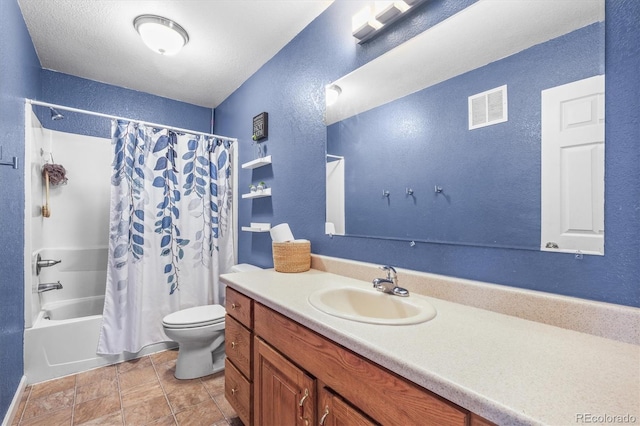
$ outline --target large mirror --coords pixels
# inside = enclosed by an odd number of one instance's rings
[[[604,225],[604,0],[481,0],[328,86],[338,86],[341,94],[326,110],[327,138],[327,232],[332,234],[484,246],[603,254]]]

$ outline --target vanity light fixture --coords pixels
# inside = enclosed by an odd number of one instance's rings
[[[335,103],[342,92],[342,90],[339,86],[334,84],[329,84],[331,85],[327,85],[325,90],[326,92],[325,97],[326,95],[326,105],[332,105]]]
[[[358,43],[361,44],[377,35],[379,32],[408,13],[425,0],[413,0],[391,1],[376,1],[373,5],[362,10],[352,17],[352,35],[358,39]]]
[[[401,14],[405,12],[409,9],[409,5],[403,1],[393,1],[385,7],[378,11],[378,9],[374,19],[382,24],[390,23],[394,20],[398,18]]]
[[[352,17],[352,35],[356,38],[361,41],[368,39],[379,29],[384,25],[373,18],[374,13],[371,6],[368,6]]]
[[[185,29],[172,20],[156,15],[140,15],[134,19],[133,23],[134,27],[141,37],[144,43],[152,50],[162,55],[173,55],[179,52],[182,47],[188,43],[189,37]]]

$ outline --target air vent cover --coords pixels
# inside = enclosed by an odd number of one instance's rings
[[[503,86],[470,96],[468,99],[469,121],[469,130],[508,121],[507,94],[507,85]]]

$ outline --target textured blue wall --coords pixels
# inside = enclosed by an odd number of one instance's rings
[[[254,158],[250,143],[252,117],[265,110],[270,113],[268,152],[273,155],[273,165],[252,172],[241,169],[239,187],[246,188],[253,181],[265,180],[273,189],[273,197],[251,201],[240,200],[239,225],[248,225],[250,221],[289,222],[296,238],[310,238],[315,253],[377,263],[385,263],[418,270],[627,305],[640,306],[640,161],[638,116],[640,97],[638,81],[640,35],[637,26],[640,4],[637,0],[610,0],[606,2],[605,49],[606,87],[606,117],[605,256],[587,256],[577,261],[573,255],[523,250],[420,243],[412,248],[405,242],[369,238],[341,237],[330,238],[324,235],[325,159],[326,128],[323,123],[324,85],[349,72],[456,11],[472,2],[431,1],[421,6],[414,15],[362,46],[357,45],[350,34],[351,17],[368,2],[338,0],[216,109],[216,132],[240,138],[242,163]],[[266,266],[272,265],[269,235],[240,232],[239,260]]]
[[[210,132],[211,126],[212,110],[190,104],[46,70],[41,69],[17,3],[12,0],[0,0],[2,37],[0,41],[1,53],[2,98],[0,104],[2,120],[0,124],[4,161],[14,155],[24,159],[24,98],[36,99],[56,104],[203,132]],[[23,165],[18,171],[7,167],[0,167],[0,214],[0,223],[3,233],[3,243],[0,247],[0,286],[3,292],[0,302],[0,389],[0,417],[4,417],[23,372],[23,344],[24,314],[23,310],[24,190]],[[110,120],[64,111],[65,119],[52,122],[48,109],[39,107],[36,113],[46,127],[67,132],[103,137],[110,137]]]
[[[23,259],[24,197],[24,164],[18,170],[5,166],[0,166],[0,224],[2,232],[2,241],[0,251],[0,420],[4,417],[19,384],[23,371],[24,287]],[[16,0],[1,0],[0,5],[0,142],[2,149],[2,162],[10,161],[13,156],[24,159],[24,97],[38,97],[40,92],[39,74],[40,66]]]
[[[512,248],[540,249],[540,190],[541,90],[604,73],[604,24],[594,24],[532,48],[329,126],[327,148],[329,153],[346,157],[346,231],[348,235],[391,237],[436,242],[456,242]],[[468,129],[468,97],[506,84],[508,88],[509,118],[507,122],[472,130]],[[415,189],[413,198],[405,194],[406,186]],[[435,184],[446,189],[440,194],[433,193]],[[381,196],[382,190],[390,190],[389,199]]]
[[[127,89],[48,70],[41,70],[42,98],[45,102],[117,116],[203,132],[210,132],[211,126],[212,110],[186,103],[137,91]],[[37,107],[37,115],[45,127],[61,131],[100,137],[110,137],[110,119],[94,117],[85,114],[61,111],[66,119],[55,121],[51,121],[49,109]]]

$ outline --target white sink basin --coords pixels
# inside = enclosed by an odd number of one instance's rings
[[[330,288],[317,291],[311,294],[308,299],[309,303],[315,308],[330,315],[354,321],[376,324],[397,325],[417,324],[431,320],[436,316],[436,310],[427,300],[418,295],[411,295],[405,298],[383,293],[373,289],[369,290],[353,287],[343,287],[341,288]]]

